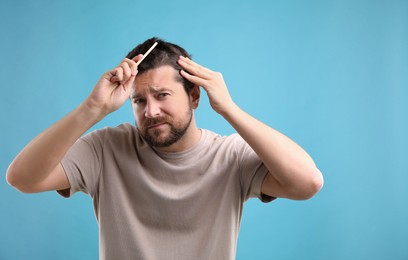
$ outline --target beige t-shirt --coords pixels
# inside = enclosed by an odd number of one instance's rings
[[[77,141],[61,162],[69,181],[71,188],[58,193],[67,198],[77,191],[85,192],[93,198],[94,210],[98,221],[100,242],[99,251],[100,259],[107,260],[149,259],[184,260],[193,259],[218,259],[222,260],[235,259],[237,239],[244,202],[251,197],[257,197],[268,203],[272,198],[261,194],[261,184],[268,171],[251,147],[237,134],[222,137],[208,130],[202,130],[201,140],[186,151],[175,153],[164,153],[156,150],[148,145],[140,138],[137,128],[129,124],[123,124],[114,128],[106,128],[90,133]]]

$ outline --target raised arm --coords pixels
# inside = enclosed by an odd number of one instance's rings
[[[309,155],[298,145],[293,141],[284,135],[254,118],[242,110],[235,104],[230,95],[221,73],[214,72],[198,64],[187,58],[180,57],[179,64],[183,67],[185,71],[181,71],[181,75],[195,84],[203,87],[207,92],[212,108],[226,119],[257,154],[269,170],[269,173],[265,179],[262,186],[262,193],[275,197],[281,197],[299,200],[307,199],[311,197],[320,190],[323,184],[323,180],[322,175]]]
[[[103,74],[86,100],[65,117],[41,133],[30,142],[16,157],[10,165],[6,174],[6,178],[9,184],[22,192],[31,193],[53,190],[59,190],[69,188],[70,186],[60,162],[68,150],[82,134],[108,114],[118,109],[128,98],[137,73],[137,67],[136,62],[140,60],[143,56],[138,54],[133,60],[125,59],[115,68]]]

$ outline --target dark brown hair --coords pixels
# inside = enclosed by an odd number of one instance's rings
[[[180,56],[191,58],[190,54],[188,54],[186,50],[179,46],[175,44],[168,42],[156,37],[153,37],[138,45],[131,51],[127,54],[126,58],[132,59],[139,54],[144,54],[156,41],[158,44],[152,51],[143,61],[138,67],[138,76],[149,70],[157,68],[165,65],[169,65],[179,72],[179,71],[183,69],[177,62]],[[178,73],[176,76],[176,80],[181,83],[182,83],[187,93],[194,87],[194,84],[187,80]]]

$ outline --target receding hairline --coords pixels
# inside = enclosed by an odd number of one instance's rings
[[[180,83],[183,84],[183,79],[186,79],[180,74],[180,70],[178,70],[171,65],[169,64],[162,64],[158,66],[147,70],[142,71],[142,72],[137,74],[136,78],[145,74],[150,71],[159,69],[164,67],[168,67],[172,69],[174,73],[174,77],[175,81]]]

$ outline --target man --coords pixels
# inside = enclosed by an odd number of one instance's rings
[[[138,46],[115,68],[103,74],[87,99],[72,112],[31,141],[12,162],[7,173],[8,182],[21,191],[31,193],[54,190],[67,197],[80,190],[92,196],[100,231],[100,259],[234,259],[243,203],[251,197],[257,197],[266,203],[278,197],[299,200],[308,199],[321,189],[323,181],[321,174],[308,154],[290,139],[244,112],[232,100],[221,74],[210,70],[192,61],[186,51],[180,47],[153,37]],[[227,120],[238,133],[225,137],[197,127],[194,114],[200,100],[200,85],[206,92],[213,109]],[[114,128],[105,128],[81,137],[89,128],[122,105],[130,97],[137,127],[126,123]],[[137,66],[143,55],[154,42],[158,42],[157,47]]]

